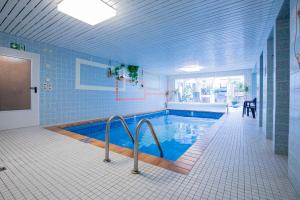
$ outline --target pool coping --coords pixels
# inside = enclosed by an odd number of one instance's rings
[[[191,170],[215,136],[220,128],[224,124],[227,114],[224,113],[222,117],[208,129],[208,131],[200,140],[199,136],[196,140],[196,142],[175,161],[169,161],[162,158],[145,153],[139,152],[138,156],[138,160],[169,170],[182,174],[187,175]],[[74,126],[91,123],[106,121],[108,118],[100,118],[102,119],[91,120],[72,123],[68,123],[54,126],[45,127],[46,129],[77,140],[86,143],[88,143],[101,148],[104,148],[106,142],[75,133],[63,129],[67,127]],[[132,158],[133,158],[133,150],[128,148],[123,147],[110,143],[110,151]],[[157,111],[144,113],[131,114],[129,115],[124,115],[124,117],[130,117],[135,115],[139,115],[164,111],[164,110]]]

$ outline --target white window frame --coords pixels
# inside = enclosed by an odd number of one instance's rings
[[[243,77],[243,82],[245,85],[246,81],[246,75],[242,74],[238,74],[236,75],[232,75],[216,76],[210,76],[196,77],[180,78],[176,78],[173,83],[174,85],[175,90],[176,88],[176,81],[178,80],[182,81],[182,80],[199,79],[209,79],[214,78],[212,79],[221,78],[228,78],[239,77]],[[180,104],[199,105],[201,104],[206,105],[227,105],[227,103],[210,103],[194,102],[183,102],[173,101],[168,102],[171,103],[176,104]]]

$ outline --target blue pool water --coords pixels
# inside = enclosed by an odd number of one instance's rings
[[[152,123],[164,153],[164,159],[174,161],[178,159],[196,140],[198,136],[205,133],[224,113],[201,112],[191,111],[168,110],[164,111],[131,117],[125,119],[133,136],[135,131],[136,126],[139,120],[145,118],[149,119]],[[92,138],[104,141],[105,139],[105,130],[106,122],[96,122],[98,123],[87,124],[64,128],[67,130]],[[111,124],[110,139],[110,143],[128,148],[133,149],[133,145],[124,129],[119,121],[115,121]],[[159,152],[154,140],[149,129],[146,125],[143,125],[139,137],[139,151],[156,156],[159,156]]]

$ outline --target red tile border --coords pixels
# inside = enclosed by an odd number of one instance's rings
[[[157,166],[179,173],[187,175],[191,171],[193,167],[215,136],[217,132],[224,122],[226,118],[227,118],[225,113],[209,130],[207,134],[204,135],[204,138],[197,138],[197,141],[178,159],[174,162],[166,160],[165,159],[140,152],[139,153],[138,159],[144,162]],[[56,126],[46,127],[46,129],[72,138],[80,141],[82,140],[85,142],[104,149],[105,144],[103,141],[92,138],[87,137],[76,133],[64,130],[67,127],[97,122],[101,121],[105,121],[107,119],[98,119],[96,120],[84,121],[80,122],[64,124]],[[112,144],[110,144],[110,151],[121,154],[128,157],[133,158],[133,150],[131,149]],[[132,116],[139,114],[129,115]],[[138,113],[141,114],[146,114],[144,113]]]

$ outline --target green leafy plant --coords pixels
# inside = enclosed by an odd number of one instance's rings
[[[246,93],[249,91],[249,87],[247,86],[246,87],[245,85],[244,90]]]
[[[184,87],[182,96],[182,100],[186,102],[188,102],[192,100],[193,93],[192,91],[192,87],[190,85],[186,85],[188,86]]]
[[[136,82],[137,84],[138,80],[138,72],[139,66],[133,65],[128,65],[127,70],[128,70],[128,74],[132,82]]]
[[[121,80],[123,77],[124,79],[123,74],[120,74],[120,71],[125,68],[125,64],[122,64],[118,66],[112,69],[113,68],[109,68],[108,73],[108,77],[114,76],[117,80]]]
[[[246,85],[242,83],[238,82],[234,81],[236,82],[233,82],[233,83],[237,89],[238,92],[246,92],[246,93],[249,91],[249,87]]]
[[[129,81],[137,84],[138,82],[138,74],[139,66],[135,65],[130,65],[126,66],[125,64],[122,64],[114,68],[109,68],[107,73],[108,77],[112,77],[112,76],[116,78],[116,80],[121,80],[125,78],[124,75],[124,69],[126,68],[128,73],[128,77],[131,79]]]

